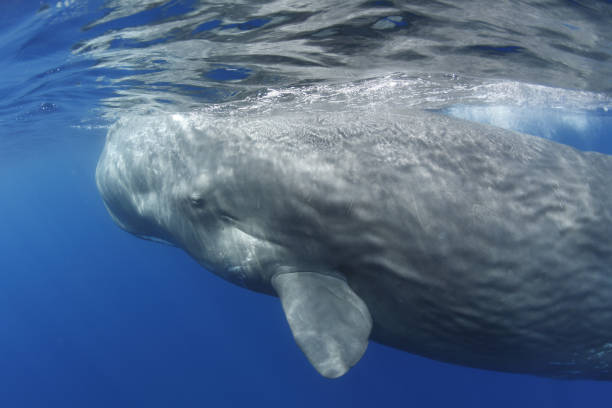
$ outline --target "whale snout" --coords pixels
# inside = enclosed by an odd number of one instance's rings
[[[113,221],[122,229],[140,238],[152,241],[164,243],[175,246],[166,229],[159,223],[160,215],[168,214],[168,208],[162,204],[157,197],[150,177],[143,177],[140,167],[125,152],[121,155],[117,154],[114,145],[107,143],[104,150],[98,162],[95,175],[96,183],[104,204]]]

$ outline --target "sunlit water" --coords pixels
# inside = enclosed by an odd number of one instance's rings
[[[572,383],[482,372],[434,363],[374,345],[354,373],[332,384],[317,378],[293,344],[276,303],[224,285],[178,254],[159,246],[137,243],[111,225],[96,194],[92,176],[106,129],[120,116],[169,112],[202,111],[222,114],[283,109],[301,111],[332,104],[360,107],[373,103],[426,109],[544,137],[582,149],[612,154],[612,3],[608,1],[295,1],[156,1],[148,0],[36,1],[4,0],[0,5],[0,210],[6,219],[0,237],[3,252],[0,267],[0,365],[0,405],[5,406],[120,406],[187,406],[247,404],[287,406],[396,404],[422,406],[597,406],[612,390],[610,384]]]

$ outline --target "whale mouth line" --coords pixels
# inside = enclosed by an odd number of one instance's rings
[[[156,236],[143,235],[139,235],[135,234],[135,236],[141,239],[161,244],[163,244],[171,246],[177,246],[170,242],[161,238],[155,237]]]
[[[234,225],[234,226],[239,227],[239,223],[238,219],[226,212],[221,212],[219,216],[220,219]]]

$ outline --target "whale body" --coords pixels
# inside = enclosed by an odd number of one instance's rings
[[[353,109],[335,108],[226,114],[190,113],[124,117],[111,126],[96,171],[97,185],[109,213],[120,227],[137,236],[164,241],[183,249],[208,270],[245,288],[279,297],[295,340],[313,365],[324,377],[340,377],[363,356],[369,340],[441,361],[486,369],[559,378],[612,380],[612,156],[581,151],[544,139],[421,111],[380,106]]]

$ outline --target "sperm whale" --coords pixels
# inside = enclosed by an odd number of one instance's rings
[[[295,340],[315,369],[328,378],[341,376],[360,360],[370,340],[437,360],[479,368],[559,378],[612,380],[612,156],[583,152],[552,141],[431,113],[377,104],[359,109],[299,109],[217,115],[203,112],[127,116],[118,120],[110,129],[96,171],[97,186],[110,215],[120,227],[137,236],[165,241],[185,250],[207,270],[248,289],[279,297]]]

